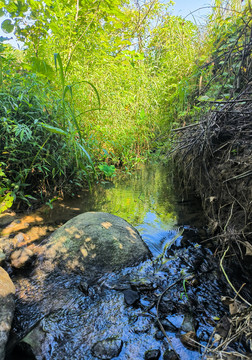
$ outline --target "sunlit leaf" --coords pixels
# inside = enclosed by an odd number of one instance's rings
[[[49,125],[44,123],[40,123],[40,126],[41,124],[44,128],[53,133],[58,134],[65,136],[69,135],[68,134],[67,132],[60,128]]]
[[[11,33],[14,29],[14,25],[12,23],[10,19],[7,19],[3,21],[1,25],[1,27],[3,31],[3,32],[7,33]]]
[[[1,197],[0,198],[0,214],[11,207],[13,203],[14,199],[14,198],[13,194],[9,192],[5,195]]]

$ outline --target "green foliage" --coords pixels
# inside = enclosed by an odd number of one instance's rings
[[[83,161],[83,167],[72,166],[76,160],[76,155],[74,152],[76,145],[69,141],[68,137],[62,138],[62,133],[54,133],[48,132],[48,128],[54,129],[58,127],[58,122],[57,118],[62,111],[62,106],[57,100],[50,86],[33,74],[22,73],[24,74],[16,74],[15,78],[12,78],[11,84],[5,83],[5,90],[0,93],[0,141],[1,145],[0,159],[4,176],[2,176],[0,185],[1,191],[1,196],[5,198],[4,202],[12,196],[30,205],[30,201],[38,197],[45,196],[52,192],[61,190],[70,191],[71,185],[69,181],[71,180],[72,186],[81,185],[85,179],[88,180],[88,166],[90,165]],[[85,152],[84,148],[79,153]]]
[[[98,166],[99,170],[103,173],[105,177],[110,178],[116,176],[115,172],[116,170],[114,165],[102,164]]]
[[[0,214],[11,207],[13,204],[14,198],[16,198],[12,195],[13,194],[9,192],[5,194],[2,195],[4,196],[0,196]],[[3,192],[3,189],[0,189],[0,192]]]
[[[7,34],[12,32],[14,30],[14,26],[11,21],[10,19],[7,19],[3,21],[1,25],[2,30],[6,33],[7,33]]]
[[[224,7],[221,0],[216,1],[213,13],[205,32],[199,30],[194,23],[169,14],[171,2],[166,5],[156,1],[150,3],[142,1],[134,3],[125,1],[111,0],[105,2],[53,0],[38,1],[22,0],[17,2],[1,1],[1,14],[8,17],[2,24],[2,28],[7,34],[14,29],[17,39],[25,43],[25,50],[18,52],[1,45],[0,70],[1,102],[0,107],[1,125],[1,137],[0,159],[5,176],[1,186],[5,189],[1,196],[15,194],[27,203],[34,194],[50,192],[50,189],[68,189],[83,185],[83,180],[91,185],[96,173],[106,177],[114,176],[115,167],[122,166],[129,169],[148,158],[155,148],[161,154],[163,143],[169,149],[173,146],[169,138],[171,128],[183,126],[198,119],[212,98],[226,98],[234,95],[234,81],[239,73],[244,74],[247,69],[240,66],[238,53],[245,48],[246,34],[237,39],[236,33],[251,14],[249,8],[244,13],[237,0]]]
[[[251,8],[249,3],[242,5],[240,1],[229,1],[228,3],[216,0],[214,9],[209,22],[206,37],[205,48],[208,49],[208,58],[202,69],[201,96],[197,99],[201,102],[206,102],[220,100],[226,100],[235,96],[244,85],[244,81],[246,77],[247,68],[244,64],[244,59],[247,55],[247,49],[249,36],[251,25]]]

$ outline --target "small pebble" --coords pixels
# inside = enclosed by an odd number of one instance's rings
[[[145,354],[145,358],[143,359],[148,360],[158,360],[161,354],[160,350],[158,349],[154,349],[152,350],[148,350]]]
[[[108,360],[113,358],[119,356],[120,353],[123,345],[123,341],[118,339],[110,338],[99,341],[92,347],[92,354],[96,357],[103,360]]]
[[[163,360],[179,360],[179,358],[173,350],[166,350],[163,356]]]
[[[128,289],[123,292],[124,294],[124,299],[126,304],[129,305],[133,305],[139,301],[140,297],[138,292],[133,290]]]
[[[162,331],[157,331],[155,334],[155,339],[158,340],[163,340],[165,336],[164,335]]]

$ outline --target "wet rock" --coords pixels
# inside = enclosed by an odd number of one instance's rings
[[[124,295],[124,299],[126,304],[129,305],[133,305],[137,303],[139,301],[140,297],[139,293],[136,291],[130,289],[123,291]]]
[[[4,269],[0,267],[0,360],[3,360],[5,356],[5,347],[8,337],[11,326],[14,313],[15,303],[14,301],[15,287],[8,274]]]
[[[178,330],[176,326],[173,324],[167,319],[160,319],[160,322],[163,327],[166,331],[169,331],[174,332]],[[155,326],[159,328],[160,326],[158,321],[156,321],[155,324]]]
[[[90,278],[94,278],[105,273],[121,269],[126,266],[132,266],[139,263],[150,256],[150,252],[136,229],[131,226],[128,222],[121,218],[107,213],[99,212],[88,212],[77,216],[70,220],[54,232],[50,237],[45,245],[41,247],[42,257],[42,262],[41,264],[45,272],[52,272],[56,267],[67,272],[80,272]]]
[[[6,258],[6,256],[2,250],[0,248],[0,267],[2,265]]]
[[[180,359],[173,350],[166,350],[163,356],[163,360],[178,360]]]
[[[162,300],[159,305],[159,311],[165,314],[175,314],[178,310],[178,304],[175,302],[171,300],[162,299]]]
[[[17,241],[19,243],[25,240],[24,234],[22,233],[18,233],[15,237],[15,238]]]
[[[26,357],[27,360],[34,357],[34,359],[44,358],[43,357],[43,355],[41,351],[41,346],[44,342],[46,337],[46,333],[43,328],[43,323],[39,322],[34,329],[31,329],[31,330],[20,342],[16,344],[12,353],[11,354],[11,360],[19,351],[20,355],[22,352]],[[19,359],[19,357],[16,358]]]
[[[154,349],[152,350],[148,350],[145,354],[144,360],[145,359],[146,360],[158,360],[161,354],[160,350],[158,349]]]
[[[30,265],[34,257],[34,253],[30,249],[26,248],[21,248],[17,250],[16,250],[11,254],[10,258],[11,262],[11,266],[17,269],[18,269],[29,266]]]
[[[89,294],[89,286],[88,282],[84,281],[81,281],[78,286],[79,290],[83,293],[88,296]]]
[[[16,345],[11,354],[11,357],[7,356],[5,360],[37,360],[37,358],[34,354],[32,348],[32,347],[30,344],[23,341],[21,341]]]
[[[134,326],[133,325],[133,330],[136,334],[147,333],[150,328],[151,324],[151,320],[149,318],[141,317],[136,321],[136,322]]]
[[[92,354],[100,359],[107,360],[111,359],[118,356],[120,353],[123,345],[123,341],[119,339],[109,338],[104,340],[103,340],[96,343],[92,348]]]
[[[0,227],[4,227],[8,225],[13,221],[16,214],[14,213],[4,213],[6,214],[1,214],[0,217]]]
[[[165,336],[164,335],[162,331],[157,331],[155,334],[155,339],[158,340],[163,340]]]
[[[196,334],[194,331],[190,331],[186,333],[181,335],[180,338],[181,341],[183,345],[189,349],[194,350],[198,350],[198,344],[196,343],[197,339]]]
[[[139,279],[131,279],[130,283],[132,287],[137,289],[139,291],[153,290],[157,288],[157,285],[153,283],[153,280],[151,279],[145,278],[141,278]]]
[[[189,332],[191,331],[195,332],[195,327],[194,323],[195,323],[193,315],[189,313],[188,313],[184,314],[184,316],[183,321],[181,326],[181,330],[185,332]]]

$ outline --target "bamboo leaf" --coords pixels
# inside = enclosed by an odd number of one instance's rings
[[[68,133],[62,129],[57,127],[52,126],[44,123],[40,123],[40,125],[49,131],[53,133],[58,134],[65,136],[68,136]]]
[[[60,76],[62,87],[64,90],[65,84],[65,78],[64,73],[63,66],[60,54],[58,53],[54,53],[54,61],[56,70],[56,72],[58,68],[57,63],[59,66]]]
[[[75,85],[82,83],[86,83],[90,85],[95,92],[96,94],[99,106],[99,110],[101,110],[101,106],[100,97],[97,89],[96,88],[91,82],[85,80],[74,84]]]
[[[93,169],[94,167],[93,162],[89,154],[85,148],[78,142],[78,146],[81,150],[86,156],[88,159]]]
[[[73,98],[72,85],[69,85],[65,86],[63,94],[63,97],[64,99],[68,91],[70,93],[71,97],[72,100]]]

